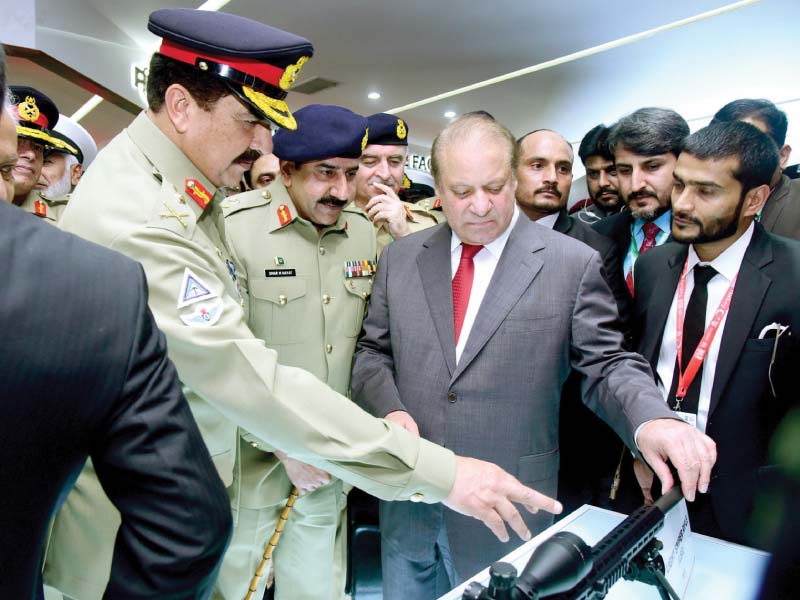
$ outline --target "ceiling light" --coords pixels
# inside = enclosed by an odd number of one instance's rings
[[[445,112],[444,115],[445,118],[451,119],[455,117],[456,117],[456,112],[451,110]]]
[[[372,100],[377,100],[381,98],[381,94],[379,92],[373,91],[368,94],[368,98]]]
[[[84,103],[76,112],[71,115],[71,119],[77,122],[84,118],[87,115],[103,101],[102,97],[98,95],[93,95],[89,100]]]

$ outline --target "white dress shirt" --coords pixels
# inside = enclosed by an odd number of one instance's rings
[[[461,355],[467,342],[481,304],[511,231],[517,222],[520,212],[516,206],[510,223],[506,230],[496,239],[482,248],[474,257],[474,276],[468,305],[456,348],[456,363],[460,360]],[[462,246],[461,241],[453,230],[451,240],[451,279],[454,277],[460,262]]]
[[[753,235],[754,225],[751,225],[744,234],[733,244],[712,261],[707,263],[701,262],[692,245],[688,252],[688,269],[686,280],[685,301],[687,306],[694,286],[693,275],[693,268],[698,265],[711,265],[718,273],[708,282],[708,299],[705,322],[707,328],[730,284],[739,271],[744,255]],[[676,361],[677,288],[676,288],[663,335],[657,366],[658,386],[666,401],[671,387]],[[698,404],[697,428],[705,433],[717,360],[727,318],[727,313],[721,322],[703,363]],[[684,371],[688,366],[683,364]]]

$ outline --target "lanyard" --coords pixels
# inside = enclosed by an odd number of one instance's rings
[[[720,324],[728,312],[738,273],[734,277],[714,314],[697,347],[692,355],[685,371],[683,370],[682,358],[683,333],[685,314],[685,303],[686,277],[688,270],[688,256],[678,285],[676,340],[677,357],[679,378],[676,393],[676,409],[680,410],[680,403],[686,395],[689,388],[705,358],[708,350],[716,334]]]

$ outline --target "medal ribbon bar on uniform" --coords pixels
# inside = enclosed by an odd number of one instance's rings
[[[345,261],[344,270],[346,278],[369,277],[375,273],[377,268],[377,260],[365,260],[359,260]]]

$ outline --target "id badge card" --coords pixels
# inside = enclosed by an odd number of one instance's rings
[[[693,427],[697,428],[697,415],[694,413],[688,413],[680,411],[674,411],[675,415],[679,418]]]

